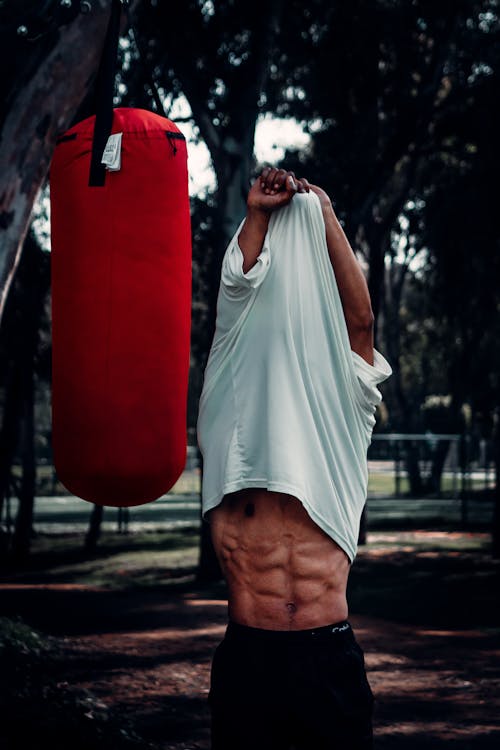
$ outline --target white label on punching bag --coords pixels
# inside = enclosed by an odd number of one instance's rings
[[[121,167],[121,150],[122,132],[120,132],[109,136],[102,156],[101,163],[106,165],[107,171],[118,171]]]

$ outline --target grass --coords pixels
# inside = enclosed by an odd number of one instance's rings
[[[365,550],[375,551],[380,550],[389,550],[396,551],[403,550],[419,554],[425,552],[455,552],[459,553],[478,552],[489,554],[491,544],[490,535],[486,533],[477,533],[431,530],[409,530],[405,531],[369,531],[367,537],[368,544],[360,548],[359,555],[363,555]]]
[[[4,579],[36,583],[68,583],[119,589],[155,586],[194,579],[199,553],[199,533],[197,529],[186,529],[164,532],[144,532],[132,534],[102,533],[96,552],[89,553],[83,550],[83,534],[39,534],[33,539],[30,557],[21,570],[18,566],[5,571]]]
[[[55,477],[53,465],[37,465],[36,472],[36,495],[66,495],[67,491],[63,484]],[[185,470],[171,489],[168,494],[199,494],[200,490],[200,473],[199,469],[193,469],[189,470]],[[15,464],[12,468],[12,475],[19,481],[22,475],[22,467]]]
[[[383,495],[389,497],[394,496],[395,490],[395,478],[393,474],[372,472],[369,474],[368,491],[369,494]],[[453,479],[451,476],[446,475],[441,478],[441,492],[443,496],[454,497],[455,490],[459,494],[461,487],[461,479],[457,477],[454,488]],[[484,490],[485,486],[485,479],[473,478],[467,477],[468,494]],[[400,495],[407,495],[410,490],[410,485],[407,478],[403,475],[400,479]]]
[[[38,465],[37,470],[37,495],[66,495],[67,491],[62,483],[57,480],[53,482],[53,467],[49,465]],[[184,471],[168,494],[187,494],[200,495],[200,472],[198,468]],[[369,493],[383,494],[389,497],[393,496],[395,491],[395,477],[393,472],[388,473],[370,472],[368,488]],[[455,490],[460,491],[461,481],[457,474],[454,487],[453,477],[445,474],[441,479],[441,491],[444,495],[453,496]],[[467,477],[468,492],[474,492],[483,490],[485,486],[485,479]],[[407,494],[410,488],[408,480],[403,474],[400,480],[400,494]],[[14,466],[12,470],[13,476],[19,479],[22,473],[20,466]],[[490,485],[492,480],[490,476]]]

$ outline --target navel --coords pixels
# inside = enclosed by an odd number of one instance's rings
[[[255,512],[255,508],[254,504],[250,502],[251,503],[247,503],[244,510],[245,516],[250,517],[254,516]]]

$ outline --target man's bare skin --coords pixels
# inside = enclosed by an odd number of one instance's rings
[[[314,523],[300,501],[291,495],[259,488],[247,488],[225,496],[220,504],[209,513],[214,547],[229,588],[229,616],[235,623],[270,630],[298,630],[319,627],[344,620],[348,615],[346,592],[350,561],[345,551]],[[320,188],[296,177],[293,173],[267,167],[253,184],[247,199],[247,215],[238,238],[243,257],[243,272],[247,273],[255,264],[262,248],[271,212],[289,203],[296,193],[313,191],[319,196],[323,213],[328,251],[335,272],[352,350],[373,365],[373,318],[367,284],[355,255],[336,217],[329,196]]]
[[[225,496],[221,504],[210,512],[210,521],[213,544],[228,586],[229,600],[229,618],[235,622],[252,627],[275,630],[297,630],[318,627],[346,619],[348,614],[346,590],[350,564],[346,553],[312,521],[299,500],[291,495],[259,488],[247,488]]]

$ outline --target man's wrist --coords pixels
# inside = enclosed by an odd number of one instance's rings
[[[271,212],[263,208],[255,206],[247,205],[247,211],[246,216],[249,221],[257,226],[260,226],[267,229],[270,220]]]

